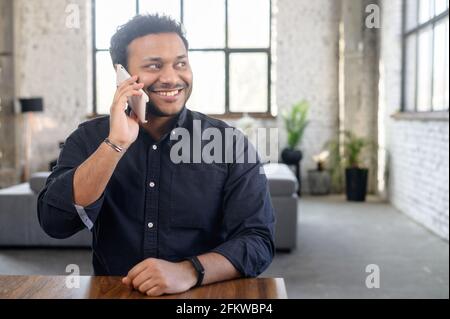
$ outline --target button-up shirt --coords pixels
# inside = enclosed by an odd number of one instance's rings
[[[92,233],[93,267],[96,275],[125,275],[131,268],[144,259],[152,257],[175,262],[191,256],[214,252],[226,257],[243,276],[257,276],[267,268],[274,255],[273,233],[274,229],[274,215],[265,175],[258,156],[255,161],[237,159],[241,155],[247,155],[252,149],[251,144],[237,132],[231,145],[235,150],[238,140],[245,141],[245,146],[228,160],[223,159],[230,148],[220,144],[224,153],[221,160],[198,161],[195,144],[203,149],[211,140],[193,141],[197,137],[201,137],[206,130],[213,128],[222,133],[222,139],[229,127],[226,123],[184,108],[174,120],[172,129],[158,141],[154,140],[141,125],[136,140],[125,153],[117,165],[102,195],[93,203],[85,207],[75,205],[73,193],[73,180],[75,171],[100,145],[109,134],[109,115],[82,123],[66,140],[54,168],[38,198],[38,214],[40,225],[47,234],[55,238],[67,238],[85,228],[89,229]],[[189,147],[184,149],[183,161],[173,159],[183,145]],[[190,140],[182,142],[183,132],[190,134]]]

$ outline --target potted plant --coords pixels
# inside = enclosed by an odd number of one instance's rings
[[[292,165],[294,164],[297,165],[302,158],[302,153],[298,148],[297,150],[297,145],[301,142],[305,129],[308,124],[307,115],[309,107],[308,103],[305,101],[301,101],[294,105],[290,110],[286,110],[282,113],[282,117],[284,121],[285,127],[287,131],[287,147],[282,150],[281,157],[284,163]]]
[[[364,167],[362,157],[364,150],[372,144],[367,140],[357,136],[353,132],[345,131],[340,134],[342,134],[342,143],[339,142],[339,139],[332,140],[328,144],[330,152],[330,167],[332,184],[335,191],[339,192],[342,190],[344,183],[344,176],[345,178],[345,187],[347,200],[352,201],[365,201],[367,192],[368,174],[368,169]]]
[[[313,159],[317,166],[316,169],[308,171],[308,179],[310,194],[313,195],[326,195],[330,193],[331,187],[331,179],[329,171],[325,169],[325,164],[329,156],[329,151],[325,150],[318,154],[313,156]]]
[[[344,157],[346,161],[345,177],[346,185],[346,196],[349,201],[365,201],[367,191],[368,169],[362,166],[362,162],[361,157],[363,149],[369,145],[369,142],[365,139],[357,136],[351,132],[344,132],[345,137],[344,142]]]

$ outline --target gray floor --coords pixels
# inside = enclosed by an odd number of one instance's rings
[[[371,199],[366,203],[348,203],[341,196],[317,197],[303,197],[299,204],[300,210],[298,248],[290,253],[278,253],[271,266],[262,276],[284,277],[289,298],[449,298],[449,248],[448,244],[394,209],[390,205]],[[90,252],[86,250],[31,249],[2,249],[0,253],[0,274],[65,274],[66,264],[78,264],[82,274],[91,274]],[[376,264],[380,271],[380,288],[366,288],[366,266],[370,264]]]
[[[279,254],[264,275],[285,277],[289,298],[449,298],[449,247],[447,242],[437,237],[385,203],[379,202],[375,199],[369,199],[368,203],[348,203],[340,195],[320,199],[312,197],[302,199],[299,206],[300,210],[298,249],[290,254]],[[367,289],[366,284],[366,267],[369,263],[378,265],[380,272],[380,288]]]

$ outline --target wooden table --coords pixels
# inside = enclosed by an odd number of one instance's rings
[[[18,299],[22,298],[41,299],[135,299],[150,298],[135,290],[131,290],[121,283],[121,277],[93,276],[79,276],[79,288],[68,288],[66,285],[67,276],[0,276],[0,299]],[[171,295],[166,295],[158,298],[169,299],[283,299],[287,298],[284,281],[282,278],[252,278],[250,279],[240,279],[222,282],[195,288],[181,294]],[[69,284],[74,281],[68,281]]]

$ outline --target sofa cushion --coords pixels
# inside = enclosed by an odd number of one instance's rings
[[[23,184],[19,184],[11,186],[6,188],[0,189],[0,197],[3,195],[7,196],[8,195],[32,195],[33,193],[31,189],[30,188],[29,183],[21,183]],[[0,212],[2,209],[0,204],[0,206]]]
[[[33,191],[33,192],[37,194],[38,193],[42,190],[45,185],[47,179],[51,172],[37,172],[32,174],[29,181],[30,187]]]
[[[294,174],[288,166],[284,164],[278,163],[271,163],[263,165],[263,167],[268,181],[270,193],[273,196],[290,196],[297,191],[298,183],[296,178]]]

